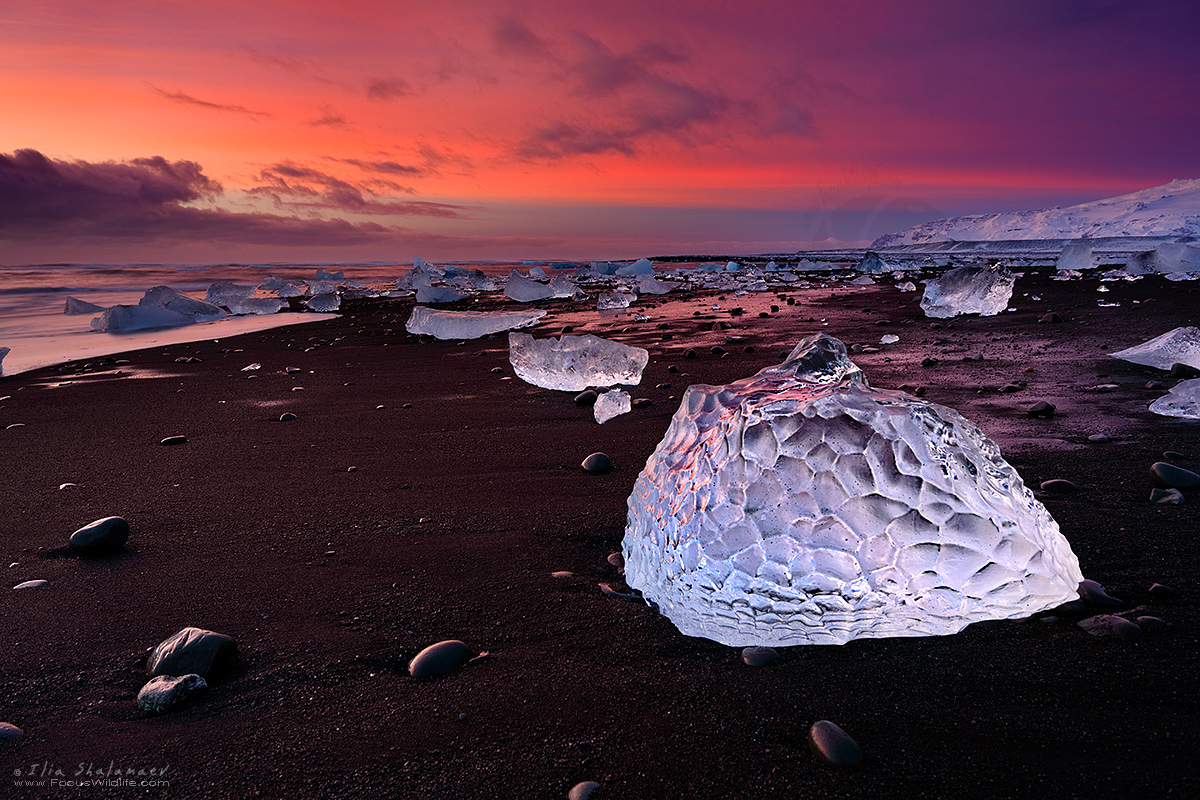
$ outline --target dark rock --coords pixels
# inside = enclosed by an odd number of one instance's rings
[[[1162,631],[1169,627],[1168,623],[1159,617],[1146,615],[1136,617],[1135,622],[1142,630],[1148,633],[1157,633]]]
[[[586,389],[575,396],[574,401],[575,404],[581,406],[593,406],[598,398],[598,393],[594,390],[590,389]]]
[[[1109,595],[1104,586],[1093,580],[1085,579],[1079,583],[1078,591],[1081,599],[1088,605],[1103,607],[1118,607],[1124,605],[1123,601]]]
[[[656,385],[655,389],[661,389],[659,390],[667,389],[671,389],[671,383],[664,382]]]
[[[678,373],[678,367],[674,365],[669,365],[666,372],[674,374]]]
[[[147,673],[152,676],[178,676],[194,674],[204,677],[236,656],[237,648],[236,641],[227,635],[193,627],[186,627],[162,642],[152,650],[147,661]]]
[[[1024,387],[1017,383],[1009,383],[999,388],[998,392],[1005,393],[1012,393],[1021,391]]]
[[[771,647],[754,646],[744,648],[741,653],[741,657],[744,663],[749,666],[756,667],[765,666],[773,662],[778,659],[779,655],[778,651]]]
[[[595,790],[602,785],[594,781],[583,781],[573,786],[568,793],[568,800],[589,800]]]
[[[1155,462],[1150,469],[1151,475],[1155,483],[1160,487],[1184,489],[1194,488],[1200,485],[1200,474],[1173,465],[1165,462]]]
[[[838,766],[856,766],[862,762],[863,754],[859,745],[843,730],[833,722],[826,720],[815,722],[809,731],[808,740],[810,747],[816,755],[827,763]]]
[[[1151,490],[1150,501],[1154,503],[1161,504],[1177,505],[1185,503],[1185,499],[1181,491],[1173,488],[1167,489],[1156,488]]]
[[[1182,453],[1175,451],[1166,451],[1162,454],[1164,459],[1169,462],[1186,461],[1188,460],[1187,456]]]
[[[1038,321],[1040,323],[1062,323],[1063,319],[1061,315],[1056,312],[1052,312],[1042,316]]]
[[[204,678],[197,674],[189,674],[177,677],[162,675],[152,678],[139,692],[136,700],[139,710],[154,714],[163,713],[182,703],[190,696],[207,688]]]
[[[719,356],[725,354],[727,351],[722,346],[716,345],[718,346],[713,346],[710,350],[711,354]]]
[[[1054,416],[1056,409],[1055,405],[1046,401],[1039,401],[1028,408],[1026,414],[1031,417],[1049,418]]]
[[[505,370],[501,367],[496,367],[491,368],[490,372],[493,374],[503,374]]]
[[[159,444],[162,446],[173,446],[185,444],[188,441],[185,435],[173,435],[162,439]]]
[[[129,537],[130,528],[128,523],[124,518],[117,516],[110,516],[92,522],[74,532],[69,539],[69,545],[72,551],[81,556],[90,557],[107,555],[119,552],[123,549]]]
[[[1165,389],[1165,385],[1163,382],[1156,380],[1150,380],[1145,384],[1145,388],[1149,390],[1161,390]]]
[[[1088,441],[1094,443],[1107,443],[1111,441],[1110,437],[1104,434],[1093,434],[1088,436]]]
[[[581,464],[584,471],[593,474],[604,474],[612,470],[612,463],[610,457],[601,452],[596,452],[585,458]]]
[[[1174,363],[1170,370],[1170,377],[1174,379],[1191,379],[1200,377],[1200,369],[1183,363]]]
[[[279,417],[279,421],[283,422],[293,421],[299,418],[293,413],[289,412],[285,412]]]
[[[461,668],[471,657],[471,651],[464,642],[457,640],[447,640],[426,647],[411,660],[408,667],[411,676],[415,678],[447,674]]]
[[[1063,479],[1051,479],[1041,483],[1040,488],[1044,491],[1054,494],[1070,494],[1078,491],[1078,486],[1069,480]]]
[[[1148,590],[1151,596],[1160,599],[1171,599],[1176,597],[1177,593],[1171,588],[1159,583],[1153,583]]]
[[[611,565],[619,569],[623,569],[625,565],[625,560],[622,552],[618,551],[610,554],[607,558],[607,562]]]
[[[7,722],[0,722],[0,739],[13,738],[18,738],[23,736],[23,732],[19,727]]]
[[[927,357],[922,360],[921,365],[923,367],[930,367],[935,365],[939,363],[939,359],[932,357]]]
[[[1097,636],[1115,636],[1127,641],[1135,641],[1142,637],[1142,629],[1135,623],[1117,615],[1098,615],[1080,621],[1078,625],[1092,635]]]
[[[687,359],[692,359],[696,358],[696,354],[694,349],[688,348],[683,351],[683,357]]]

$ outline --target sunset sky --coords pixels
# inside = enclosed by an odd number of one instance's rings
[[[861,243],[919,222],[956,214],[1068,205],[1200,175],[1200,4],[1192,0],[906,0],[735,2],[721,0],[548,2],[301,0],[6,0],[0,4],[0,265],[68,261],[314,261],[623,258],[674,253],[756,253]]]

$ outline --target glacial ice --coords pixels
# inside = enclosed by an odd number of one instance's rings
[[[406,329],[409,333],[430,335],[442,340],[469,340],[508,330],[532,326],[548,312],[542,310],[497,313],[435,310],[422,306],[415,306],[406,324]]]
[[[337,311],[340,306],[340,298],[336,292],[325,292],[311,297],[304,301],[304,305],[314,312],[327,313]]]
[[[317,267],[315,274],[315,278],[319,281],[326,281],[339,282],[344,280],[344,271],[329,272]]]
[[[137,304],[144,307],[161,307],[191,317],[197,321],[213,321],[227,316],[227,312],[218,306],[211,303],[191,298],[172,288],[164,285],[160,285],[147,290]]]
[[[648,362],[648,352],[644,349],[625,345],[589,334],[542,339],[535,339],[529,334],[509,332],[509,357],[517,376],[526,382],[543,388],[566,391],[581,391],[590,386],[637,385],[640,381],[643,370]]]
[[[3,360],[11,350],[10,348],[6,347],[0,347],[0,375],[3,375]]]
[[[1067,244],[1060,253],[1056,265],[1056,269],[1061,272],[1070,270],[1074,271],[1089,270],[1097,266],[1096,258],[1091,244],[1085,241],[1078,241]]]
[[[940,276],[927,282],[920,304],[927,317],[944,318],[964,314],[995,315],[1004,310],[1012,294],[1016,276],[1002,266],[965,265],[948,271]]]
[[[446,286],[433,287],[431,286],[418,286],[416,289],[416,301],[420,303],[448,303],[463,299],[468,295]]]
[[[560,275],[556,275],[551,280],[548,287],[553,298],[573,298],[580,293],[579,287],[567,277]]]
[[[602,424],[620,415],[628,413],[632,410],[632,400],[628,392],[614,389],[598,395],[593,407],[594,417],[597,423]]]
[[[142,305],[115,305],[103,311],[101,315],[91,320],[90,326],[93,330],[101,332],[121,332],[176,327],[195,323],[196,319],[186,314],[158,305]]]
[[[639,274],[636,278],[636,287],[638,292],[644,294],[661,295],[666,294],[680,285],[677,283],[660,281],[652,275],[644,274]]]
[[[274,290],[278,298],[285,299],[295,297],[302,297],[308,292],[307,288],[294,282],[290,282],[283,283]]]
[[[92,314],[103,311],[105,307],[69,296],[65,300],[64,314],[69,315],[73,315]]]
[[[652,262],[648,259],[642,258],[632,264],[620,267],[613,273],[618,276],[653,275],[653,269]]]
[[[1152,250],[1136,254],[1127,261],[1124,272],[1134,275],[1152,274],[1156,273],[1165,275],[1172,273],[1200,271],[1200,247],[1180,242],[1163,243]]]
[[[1169,371],[1176,362],[1200,368],[1200,329],[1193,327],[1178,327],[1144,343],[1110,354],[1111,356],[1134,363]]]
[[[891,272],[900,268],[897,265],[884,261],[882,257],[877,253],[873,251],[867,251],[856,267],[857,270],[864,273],[878,273]]]
[[[205,301],[218,306],[228,306],[228,300],[232,298],[241,299],[254,296],[256,290],[254,286],[246,285],[240,285],[228,282],[217,282],[210,285],[206,293]]]
[[[252,297],[239,298],[227,295],[225,304],[231,314],[240,316],[251,315],[267,315],[277,313],[289,304],[280,297]]]
[[[1189,379],[1181,382],[1171,389],[1168,394],[1154,401],[1149,407],[1150,411],[1159,415],[1192,419],[1200,419],[1200,379]]]
[[[953,410],[900,392],[870,388],[837,340],[820,333],[801,342],[786,362],[725,386],[692,385],[663,438],[640,475],[630,496],[623,548],[627,581],[685,633],[736,646],[844,643],[850,639],[953,634],[975,621],[1023,617],[1075,599],[1082,576],[1077,559],[1051,516],[983,432]]]
[[[509,275],[504,294],[508,297],[518,302],[534,302],[551,298],[553,294],[549,287],[522,275],[514,268]]]
[[[598,298],[597,305],[597,309],[602,311],[609,310],[618,310],[626,308],[632,304],[637,299],[637,295],[631,292],[621,291],[616,291],[603,294]]]

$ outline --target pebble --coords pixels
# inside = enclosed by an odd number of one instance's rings
[[[1111,438],[1107,435],[1098,433],[1087,436],[1089,442],[1096,443],[1107,443],[1111,441]]]
[[[1085,579],[1079,583],[1078,591],[1081,598],[1085,603],[1096,606],[1113,607],[1124,605],[1123,601],[1108,594],[1104,586],[1093,580]]]
[[[1049,418],[1054,416],[1056,409],[1055,405],[1046,401],[1039,401],[1028,408],[1026,412],[1028,416],[1033,417]]]
[[[1200,369],[1183,363],[1174,363],[1170,370],[1170,377],[1174,379],[1191,379],[1200,377]]]
[[[1044,491],[1054,494],[1070,494],[1078,491],[1078,486],[1069,480],[1063,479],[1051,479],[1041,483],[1040,488]]]
[[[420,651],[409,663],[408,667],[411,677],[418,678],[447,674],[461,668],[471,657],[471,652],[466,644],[458,640],[446,640],[429,646]]]
[[[1023,387],[1016,383],[1009,383],[999,388],[998,392],[1005,393],[1012,393],[1016,392],[1021,391]]]
[[[694,349],[688,348],[683,351],[682,356],[686,359],[692,359],[696,358],[696,354]]]
[[[674,365],[669,365],[666,372],[674,374],[678,373],[678,367]]]
[[[667,382],[663,382],[656,385],[656,389],[664,390],[671,388],[671,384]]]
[[[355,472],[358,470],[357,466],[351,466],[347,467],[347,472]]]
[[[400,407],[403,409],[409,409],[413,408],[413,404],[411,403],[405,403]]]
[[[502,367],[494,367],[489,371],[493,374],[503,374],[504,371]]]
[[[1173,465],[1165,462],[1155,462],[1150,469],[1151,475],[1155,483],[1161,487],[1184,489],[1200,486],[1200,474]]]
[[[19,727],[7,722],[0,722],[0,738],[17,738],[23,736],[23,732]]]
[[[595,790],[602,785],[594,781],[584,781],[577,784],[571,788],[568,794],[568,800],[589,800]]]
[[[727,351],[722,346],[716,345],[718,346],[713,346],[710,350],[711,354],[719,356],[724,355]]]
[[[48,581],[40,579],[36,579],[23,582],[13,587],[16,590],[42,587],[48,585]]]
[[[279,422],[286,422],[296,420],[298,417],[294,413],[286,412],[279,417]]]
[[[610,458],[605,454],[601,452],[596,452],[585,458],[580,466],[587,472],[591,474],[603,474],[609,472],[612,468],[612,463]]]
[[[1150,380],[1145,384],[1145,388],[1149,390],[1161,390],[1165,389],[1165,385],[1163,382],[1156,380]]]
[[[829,720],[821,720],[813,724],[808,735],[808,741],[811,748],[816,755],[827,763],[838,766],[856,766],[862,762],[863,754],[859,745],[839,726]]]
[[[16,429],[18,428],[25,427],[25,423],[13,423],[6,426],[6,430]]]
[[[1150,501],[1154,503],[1161,504],[1177,505],[1185,503],[1185,499],[1181,491],[1173,488],[1167,489],[1156,488],[1151,490]]]
[[[743,649],[741,653],[742,660],[746,665],[754,667],[759,667],[768,665],[778,659],[779,655],[778,651],[771,647],[757,646],[751,646]]]
[[[610,554],[606,559],[609,564],[619,569],[623,569],[625,565],[625,560],[622,552],[618,551]]]
[[[180,704],[193,694],[208,688],[204,678],[197,674],[188,674],[177,677],[162,675],[154,677],[141,688],[136,699],[138,708],[145,712],[154,714],[163,713]]]
[[[194,627],[185,627],[159,644],[152,650],[147,660],[147,672],[151,677],[163,675],[171,676],[195,674],[203,677],[208,675],[210,671],[235,657],[237,649],[236,640],[226,635]]]
[[[301,368],[293,366],[289,366],[285,368],[285,373],[290,374],[295,374],[301,372]]]
[[[651,407],[653,404],[652,400],[645,398],[637,398],[632,401],[632,407],[641,409]]]
[[[1125,641],[1135,641],[1141,638],[1142,630],[1136,623],[1115,615],[1099,615],[1079,621],[1078,625],[1093,636],[1116,636]]]
[[[1155,633],[1163,631],[1168,627],[1168,623],[1159,617],[1146,615],[1148,616],[1137,616],[1135,622],[1145,632]]]
[[[551,577],[562,579],[563,578],[569,578],[574,576],[574,573],[567,571],[556,571],[551,573]]]
[[[128,522],[123,518],[116,515],[96,520],[75,531],[69,539],[69,547],[78,555],[87,557],[108,555],[121,551],[127,542],[130,530]]]
[[[1177,451],[1169,451],[1171,450],[1163,452],[1163,458],[1167,461],[1171,462],[1180,461],[1187,461],[1188,459],[1186,455]]]
[[[159,444],[162,446],[172,446],[184,444],[188,442],[186,436],[180,435],[173,435],[162,439]]]
[[[1052,312],[1042,316],[1038,321],[1040,323],[1060,323],[1064,321],[1061,315],[1056,312]]]
[[[69,482],[59,484],[58,489],[63,490],[77,487],[77,484]]]
[[[1150,586],[1148,591],[1151,596],[1162,599],[1169,599],[1174,598],[1178,595],[1173,589],[1157,582]]]

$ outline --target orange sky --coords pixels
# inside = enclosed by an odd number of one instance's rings
[[[64,260],[344,260],[639,256],[677,252],[793,251],[827,237],[849,245],[941,215],[1076,203],[1197,175],[1195,86],[1200,15],[1195,4],[1014,0],[1010,2],[559,2],[281,2],[8,0],[0,9],[0,154],[32,149],[45,157],[37,202],[9,202],[0,218],[0,263]],[[118,179],[96,165],[154,158],[197,164],[212,184],[130,204],[105,202]],[[34,179],[10,163],[6,192],[18,193]]]

